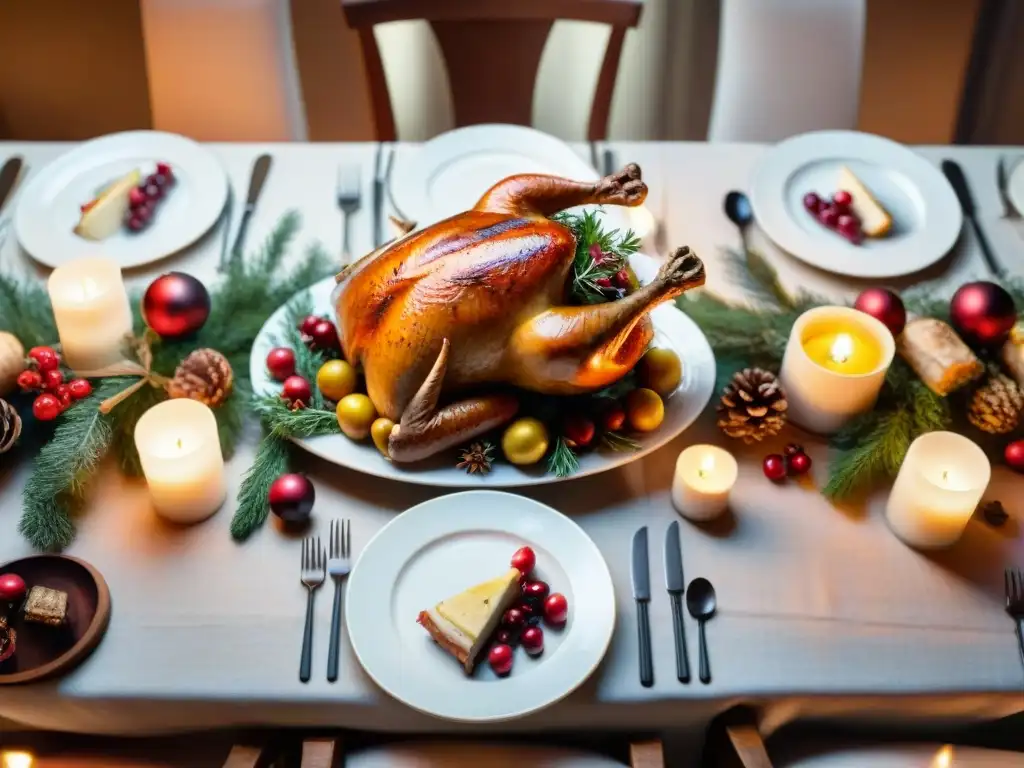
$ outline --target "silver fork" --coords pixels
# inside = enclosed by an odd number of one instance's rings
[[[343,263],[347,264],[351,262],[350,225],[350,217],[360,209],[361,203],[360,167],[356,165],[345,165],[338,168],[337,201],[342,212],[343,228],[343,234],[342,251]]]
[[[1006,611],[1016,623],[1016,631],[1022,663],[1024,663],[1024,573],[1019,569],[1006,568],[1005,573]]]
[[[329,545],[330,555],[327,565],[327,570],[335,585],[335,593],[331,627],[327,678],[329,682],[335,682],[338,677],[340,634],[343,588],[343,582],[351,570],[351,521],[346,519],[331,521]]]
[[[1008,166],[1006,156],[1000,156],[998,160],[997,169],[997,186],[1001,203],[1003,208],[1003,213],[1002,218],[1007,219],[1019,220],[1021,217],[1021,212],[1016,207],[1010,198],[1008,188],[1010,176],[1017,163]]]
[[[325,555],[319,537],[311,537],[303,540],[302,548],[301,581],[308,591],[308,597],[299,676],[301,682],[308,682],[311,675],[312,645],[312,637],[314,609],[314,592],[325,582]]]

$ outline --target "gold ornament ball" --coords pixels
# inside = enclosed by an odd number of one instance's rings
[[[0,396],[5,396],[17,390],[17,378],[25,369],[25,350],[22,344],[13,334],[6,332],[0,332]]]
[[[374,444],[382,455],[389,458],[389,439],[392,431],[395,425],[393,421],[385,417],[380,417],[372,422],[370,433]]]
[[[357,375],[354,367],[344,360],[328,360],[320,368],[317,374],[316,381],[318,387],[322,394],[329,400],[337,402],[356,391]]]
[[[548,450],[549,440],[547,431],[543,423],[535,418],[526,417],[516,420],[506,428],[502,438],[502,450],[508,461],[517,465],[531,465],[541,460]]]
[[[353,393],[342,398],[337,404],[336,413],[339,425],[343,433],[355,440],[361,440],[367,437],[370,433],[371,426],[377,417],[376,409],[369,397],[363,394]]]
[[[654,390],[647,388],[639,388],[629,393],[626,398],[625,407],[628,422],[630,427],[637,432],[650,432],[655,430],[662,424],[664,417],[664,405],[661,397]]]
[[[670,349],[658,348],[652,348],[642,357],[638,367],[639,378],[642,386],[652,390],[662,396],[667,396],[676,390],[681,382],[682,374],[682,364],[678,355]]]

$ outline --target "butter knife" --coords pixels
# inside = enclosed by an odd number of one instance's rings
[[[384,199],[385,185],[387,184],[384,154],[390,146],[380,141],[376,151],[374,163],[374,173],[372,211],[373,240],[374,248],[379,248],[385,242],[384,229]]]
[[[1005,272],[996,259],[976,217],[974,201],[961,166],[953,160],[943,160],[941,164],[942,171],[952,187],[961,205],[964,217],[970,224],[977,240],[984,260],[991,274],[997,277],[1005,277]]]
[[[632,549],[632,588],[637,610],[640,682],[643,687],[651,687],[654,682],[652,650],[649,614],[650,588],[648,546],[648,530],[645,525],[634,534]]]
[[[686,644],[684,624],[683,597],[685,586],[682,559],[679,526],[678,521],[673,521],[666,532],[664,553],[666,585],[671,601],[675,642],[675,649],[677,676],[680,682],[689,684],[691,677]]]
[[[252,169],[246,201],[236,237],[229,256],[232,260],[237,258],[242,250],[248,226],[270,170],[272,159],[268,154],[262,154],[256,160]]]
[[[16,156],[6,161],[0,171],[0,209],[2,209],[16,182],[20,173],[23,163],[22,157]]]

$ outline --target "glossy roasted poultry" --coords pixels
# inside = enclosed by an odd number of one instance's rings
[[[547,217],[566,209],[587,204],[639,206],[648,194],[637,165],[593,183],[541,175],[520,175],[504,179],[489,190],[474,208],[379,248],[339,274],[334,303],[343,350],[348,361],[364,370],[368,395],[379,414],[396,422],[389,439],[389,456],[396,462],[413,462],[461,444],[512,419],[519,407],[514,387],[551,394],[587,393],[613,384],[635,366],[653,337],[650,309],[704,283],[704,265],[686,246],[673,252],[652,282],[614,302],[574,307],[567,300],[576,245],[572,231]]]

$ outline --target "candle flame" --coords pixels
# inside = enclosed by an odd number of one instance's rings
[[[952,767],[953,749],[952,745],[945,745],[937,752],[931,764],[931,768],[948,768]]]
[[[179,450],[183,449],[183,443],[181,439],[182,438],[178,438],[176,442],[177,443],[177,447]]]
[[[715,464],[715,460],[713,454],[708,454],[704,456],[698,469],[698,476],[703,479],[714,470]]]
[[[853,338],[848,334],[840,333],[836,338],[830,350],[830,356],[833,362],[838,363],[844,363],[852,356],[854,349]]]
[[[34,762],[32,754],[20,751],[18,752],[6,752],[0,753],[2,760],[0,764],[4,768],[31,768]]]

